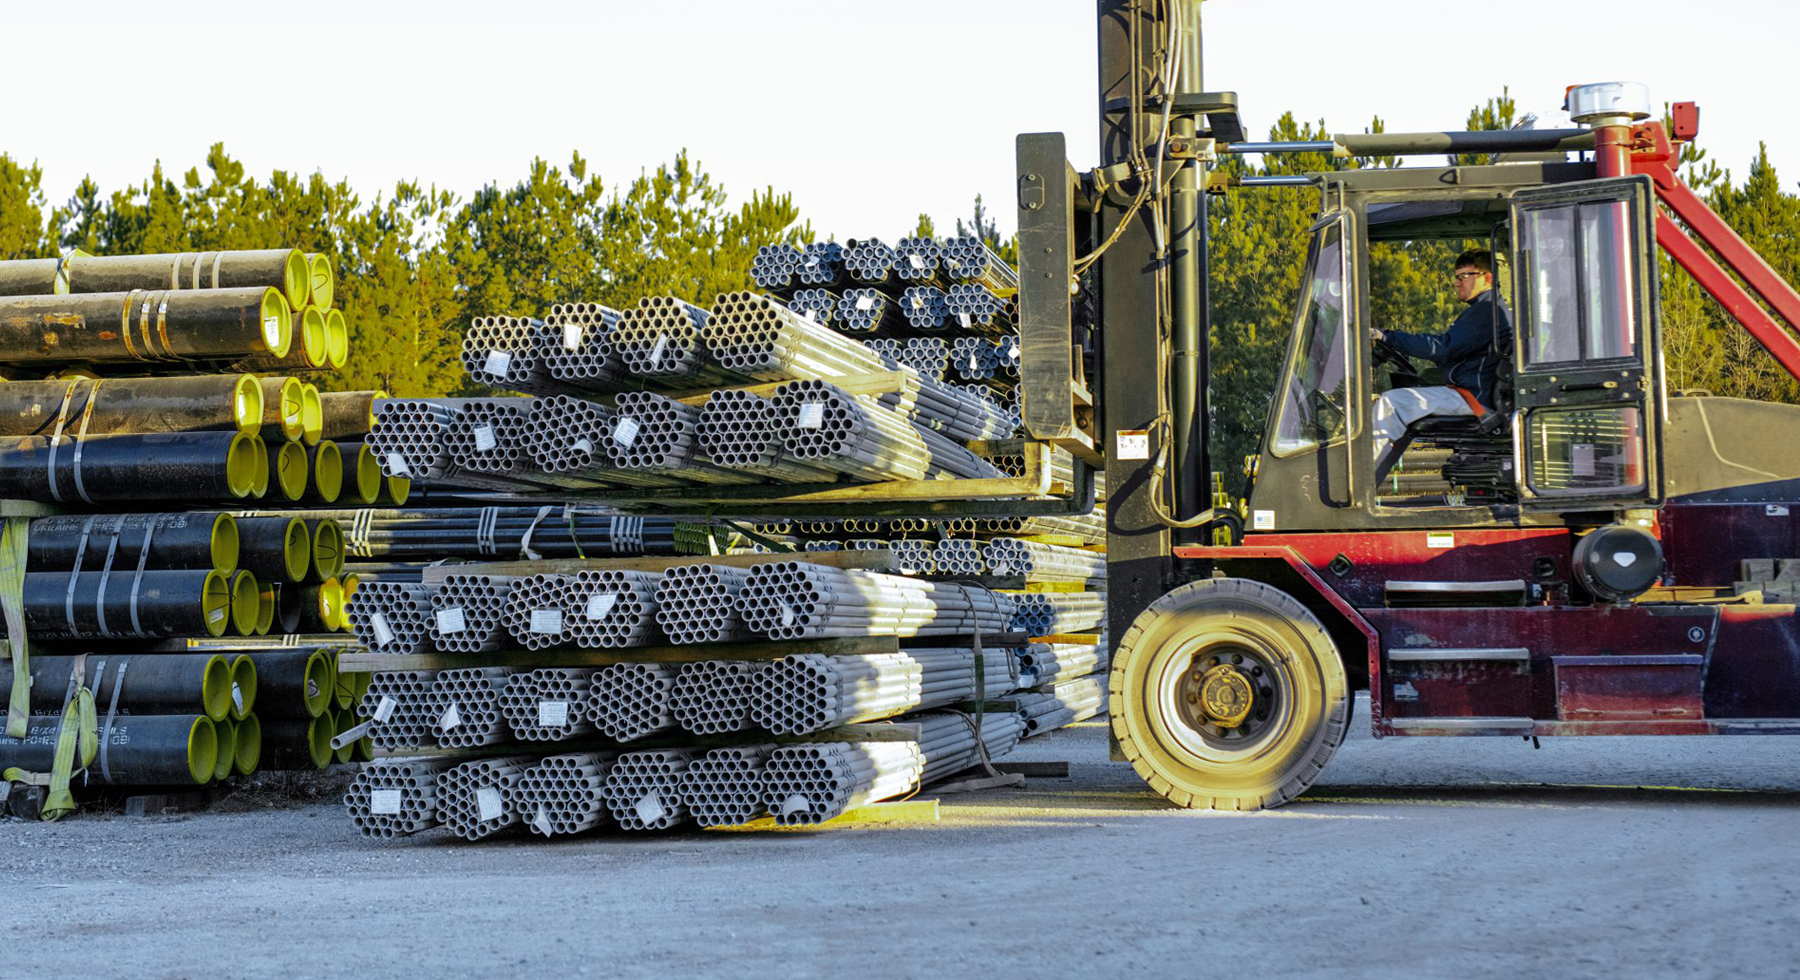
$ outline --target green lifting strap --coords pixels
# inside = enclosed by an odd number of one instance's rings
[[[8,737],[25,738],[29,724],[31,683],[22,596],[27,560],[27,539],[31,518],[14,517],[5,519],[4,528],[0,532],[0,610],[4,615],[6,630],[5,646],[0,651],[0,659],[10,658],[12,662],[13,680],[4,733]]]
[[[53,821],[74,812],[77,808],[70,787],[78,753],[82,769],[86,768],[95,758],[98,748],[97,718],[92,692],[82,686],[65,706],[59,727],[52,769],[48,775],[27,772],[16,767],[0,771],[0,780],[48,786],[48,792],[40,813],[40,820]]]

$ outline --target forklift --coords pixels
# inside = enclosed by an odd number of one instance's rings
[[[1106,467],[1112,749],[1160,794],[1182,807],[1236,810],[1279,806],[1306,791],[1348,733],[1356,690],[1366,690],[1373,736],[1800,734],[1800,520],[1800,407],[1668,389],[1657,305],[1659,247],[1716,298],[1789,372],[1800,378],[1800,297],[1678,178],[1679,148],[1698,133],[1698,108],[1675,104],[1670,126],[1651,118],[1647,89],[1627,82],[1575,86],[1566,93],[1573,129],[1335,135],[1304,144],[1247,141],[1235,94],[1201,87],[1200,0],[1098,0],[1101,166],[1078,172],[1059,133],[1017,138],[1023,415],[1028,432]],[[1319,200],[1285,361],[1241,502],[1217,492],[1208,437],[1207,195],[1294,192],[1230,186],[1213,167],[1226,153],[1301,153],[1357,157],[1488,155],[1489,163],[1365,168],[1237,183],[1303,184]],[[1377,473],[1372,409],[1381,390],[1430,383],[1419,366],[1373,338],[1370,245],[1436,240],[1484,243],[1512,329],[1493,331],[1506,363],[1493,410],[1482,417],[1427,417],[1408,428],[1392,472]]]

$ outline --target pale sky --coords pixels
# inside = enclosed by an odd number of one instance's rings
[[[1096,162],[1094,4],[1088,0],[767,0],[625,0],[397,3],[314,0],[298,3],[82,0],[79,4],[0,0],[8,92],[0,100],[0,152],[43,165],[50,200],[62,202],[85,173],[109,191],[146,178],[157,158],[177,178],[219,140],[259,178],[278,168],[348,180],[368,199],[408,178],[466,195],[487,182],[516,183],[536,155],[562,167],[576,150],[615,187],[686,147],[739,200],[767,184],[788,192],[822,235],[897,237],[924,211],[946,225],[981,192],[1011,230],[1014,134],[1063,129],[1078,168]],[[1552,124],[1566,84],[1615,78],[1646,82],[1655,101],[1697,100],[1702,106],[1701,145],[1739,174],[1764,139],[1788,189],[1800,178],[1800,131],[1785,100],[1800,51],[1800,7],[1773,0],[1642,0],[1605,4],[1567,0],[1513,0],[1507,3],[1210,0],[1205,6],[1207,88],[1238,90],[1248,129],[1259,139],[1282,110],[1355,133],[1378,113],[1392,130],[1460,128],[1469,108],[1508,85],[1522,108]]]

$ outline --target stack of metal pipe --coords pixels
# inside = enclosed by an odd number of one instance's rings
[[[1086,544],[1099,544],[1105,542],[1105,518],[1102,512],[1070,517],[1054,515],[1006,518],[981,518],[977,529],[986,534],[1018,537],[1040,535],[1050,535],[1079,538]]]
[[[1106,677],[1102,672],[1058,683],[1049,691],[1017,695],[1014,700],[1019,707],[1019,715],[1025,722],[1027,736],[1040,735],[1061,727],[1096,716],[1105,710],[1107,695]]]
[[[802,288],[794,291],[787,303],[790,310],[805,319],[829,326],[838,318],[839,296],[830,290],[822,288]]]
[[[611,434],[614,462],[622,469],[640,473],[665,474],[694,482],[720,484],[746,484],[758,482],[758,476],[739,472],[723,466],[702,450],[698,430],[703,410],[654,393],[634,392],[617,395],[616,417]]]
[[[950,321],[951,313],[944,291],[935,286],[910,286],[903,293],[898,303],[901,313],[905,316],[908,326],[914,329],[931,330],[941,329]]]
[[[590,722],[605,736],[619,742],[629,742],[648,735],[675,729],[678,725],[673,705],[677,676],[677,667],[667,664],[641,663],[619,663],[597,668],[591,679],[585,712]]]
[[[510,673],[499,700],[501,712],[515,738],[525,741],[561,741],[593,731],[585,712],[593,672],[593,668],[540,668]]]
[[[796,288],[800,268],[806,257],[804,252],[795,245],[785,244],[767,244],[759,246],[752,260],[750,274],[759,289],[782,295]]]
[[[670,699],[670,707],[677,722],[684,730],[697,735],[715,735],[752,729],[751,710],[757,664],[745,661],[717,660],[682,664],[678,669]]]
[[[496,651],[505,646],[509,636],[504,626],[506,605],[515,577],[474,574],[445,575],[439,586],[428,591],[433,614],[427,631],[432,646],[441,652],[472,654]]]
[[[1079,582],[1100,579],[1105,577],[1105,556],[1091,551],[1012,538],[994,538],[982,546],[982,557],[986,561],[989,573],[998,576],[1023,576],[1032,581],[1072,581]]]
[[[978,284],[997,296],[1015,295],[1020,285],[1016,271],[1002,259],[980,238],[968,236],[946,238],[941,244],[941,265],[947,277],[956,282]]]
[[[438,788],[440,774],[451,767],[451,762],[418,759],[365,763],[345,793],[344,803],[352,822],[365,836],[386,839],[413,834],[439,825]]]
[[[947,577],[979,577],[987,572],[987,564],[981,554],[981,545],[974,540],[949,538],[938,543],[932,556],[934,574]]]
[[[911,711],[998,696],[1017,688],[1015,657],[1008,649],[984,650],[980,657],[982,684],[978,684],[975,650],[965,647],[913,648],[896,654],[849,656],[799,654],[768,663],[756,672],[750,716],[755,725],[774,733],[793,735],[823,731],[841,725],[897,716]]]
[[[837,479],[837,472],[796,462],[787,451],[773,402],[752,392],[728,389],[713,392],[700,414],[695,426],[699,450],[718,466],[792,483],[828,483]]]
[[[612,408],[571,396],[558,395],[535,399],[527,418],[528,449],[541,471],[559,485],[574,488],[595,488],[607,486],[666,487],[682,485],[682,480],[656,472],[622,468],[618,435],[619,413]]]
[[[512,672],[504,668],[490,667],[467,667],[438,670],[426,699],[425,715],[435,727],[435,743],[445,748],[477,748],[505,741],[509,736],[509,729],[502,713],[501,702]]]
[[[522,824],[517,808],[508,805],[507,800],[527,770],[539,760],[531,756],[512,756],[477,760],[452,766],[438,776],[437,797],[439,821],[459,837],[468,841],[480,840]]]
[[[669,642],[676,645],[733,641],[749,638],[752,634],[744,625],[736,609],[736,601],[749,574],[746,570],[725,565],[707,563],[672,567],[663,573],[657,588],[655,616]]]
[[[1031,644],[1024,648],[1018,657],[1020,671],[1030,679],[1032,686],[1060,683],[1108,669],[1110,665],[1109,648],[1102,635],[1099,643],[1043,643]]]
[[[867,480],[979,478],[1001,475],[999,470],[964,447],[939,434],[907,422],[897,414],[866,398],[855,396],[823,381],[794,381],[779,386],[772,397],[777,429],[783,433],[785,451],[800,462]]]
[[[361,581],[347,604],[346,614],[359,640],[370,652],[386,654],[417,654],[427,649],[435,619],[429,590],[420,584],[395,581]]]
[[[368,724],[366,734],[376,746],[385,749],[436,746],[441,713],[434,713],[432,696],[437,684],[438,671],[424,670],[379,671],[372,676],[369,686],[356,706],[356,714]]]
[[[576,645],[585,648],[609,649],[642,646],[661,642],[664,638],[656,619],[660,573],[623,569],[582,570],[564,577],[567,598],[564,610],[569,638]]]
[[[899,303],[879,289],[867,286],[844,289],[838,299],[834,317],[836,327],[844,332],[863,335],[893,332],[907,324]]]
[[[344,521],[346,548],[356,557],[401,560],[453,557],[473,559],[564,558],[610,556],[675,555],[677,522],[666,518],[630,516],[596,512],[597,508],[568,505],[507,505],[486,507],[450,507],[313,512]]]
[[[566,389],[603,393],[624,390],[630,386],[630,376],[622,359],[609,338],[624,314],[597,303],[566,303],[552,306],[536,339],[551,379]]]
[[[536,319],[502,316],[476,317],[465,333],[460,355],[466,373],[472,381],[496,388],[531,394],[553,394],[561,388],[549,369],[540,349],[538,332],[545,322]]]
[[[545,757],[522,772],[508,788],[509,805],[516,811],[518,818],[532,833],[548,837],[579,833],[600,827],[607,817],[605,789],[607,774],[616,756],[612,753],[575,753]]]
[[[709,354],[705,327],[711,315],[707,310],[673,297],[643,297],[635,307],[625,312],[609,336],[609,341],[631,376],[665,385],[678,384],[685,387],[709,386],[743,380],[740,376],[719,367]]]
[[[987,716],[979,727],[966,715],[951,713],[927,712],[908,718],[920,726],[919,742],[816,743],[781,746],[770,753],[756,780],[761,790],[761,808],[771,813],[778,825],[813,825],[835,818],[854,806],[896,796],[1011,750],[1023,735],[1026,723],[1014,712]]]
[[[695,752],[687,749],[660,749],[622,753],[617,756],[608,772],[604,793],[611,818],[622,831],[665,831],[686,821],[689,811],[681,794],[681,782]]]
[[[844,268],[849,277],[859,283],[871,285],[881,285],[900,281],[895,268],[899,261],[899,256],[895,249],[875,238],[847,240],[843,256]]]
[[[680,779],[679,796],[698,825],[704,827],[742,825],[766,812],[762,791],[761,773],[770,755],[778,747],[771,742],[712,749],[690,760]]]
[[[1041,636],[1081,632],[1097,628],[1105,622],[1105,599],[1099,593],[1081,592],[1077,593],[1022,593],[1014,595],[1015,613],[1009,629],[1032,636]]]
[[[1002,632],[1014,614],[1010,597],[981,588],[951,583],[931,583],[901,576],[786,561],[761,564],[752,569],[739,594],[738,610],[747,628],[776,640],[879,634],[907,636]]]
[[[831,241],[814,241],[804,246],[801,260],[796,272],[799,283],[807,286],[835,288],[845,283],[846,279],[843,261],[843,246]]]

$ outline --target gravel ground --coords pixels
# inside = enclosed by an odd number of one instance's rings
[[[804,832],[720,833],[464,845],[433,835],[385,845],[359,838],[335,805],[300,803],[260,811],[135,819],[91,814],[52,825],[0,822],[0,914],[9,948],[0,975],[153,978],[648,976],[945,976],[984,970],[1007,976],[1120,975],[1456,977],[1782,977],[1799,975],[1800,738],[1545,740],[1540,751],[1517,739],[1352,739],[1308,797],[1270,814],[1224,815],[1175,811],[1147,792],[1126,765],[1107,762],[1105,731],[1093,723],[1030,742],[1013,758],[1070,760],[1072,778],[945,799],[940,822]]]

